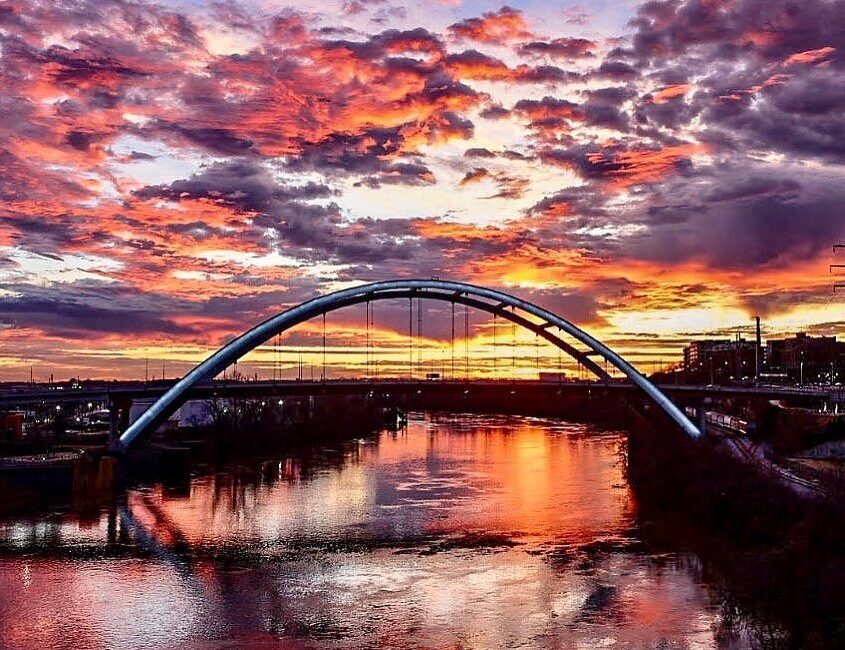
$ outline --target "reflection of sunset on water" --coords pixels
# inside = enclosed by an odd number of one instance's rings
[[[192,479],[188,491],[154,486],[129,491],[124,502],[84,525],[70,515],[0,524],[0,589],[9,597],[0,602],[0,645],[24,649],[42,647],[69,626],[76,630],[74,649],[110,648],[295,647],[302,641],[312,646],[453,647],[457,639],[466,647],[543,647],[650,646],[662,641],[687,647],[709,647],[720,620],[707,589],[698,583],[698,562],[689,555],[650,557],[637,538],[635,505],[624,480],[619,450],[625,435],[575,424],[519,417],[430,415],[412,417],[407,430],[342,445],[229,468]]]
[[[240,482],[232,475],[203,477],[192,482],[190,499],[169,498],[159,489],[129,495],[128,505],[135,519],[165,544],[173,543],[171,529],[177,529],[190,544],[225,543],[236,540],[277,544],[331,532],[359,537],[361,527],[378,520],[380,534],[389,529],[391,537],[405,535],[455,534],[475,530],[499,532],[517,537],[522,541],[557,539],[574,542],[590,539],[599,531],[619,533],[630,525],[629,498],[617,452],[621,437],[609,434],[586,438],[587,428],[572,424],[556,425],[522,418],[502,423],[501,418],[474,418],[470,427],[459,419],[437,417],[411,422],[407,432],[394,437],[384,434],[378,445],[363,440],[346,453],[349,461],[339,468],[320,471],[305,482],[290,474],[291,459],[280,461],[279,481],[256,485]]]

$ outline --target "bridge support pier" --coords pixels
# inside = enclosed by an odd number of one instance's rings
[[[114,401],[110,400],[108,405],[109,411],[109,441],[113,442],[119,438],[120,434],[120,429],[119,414],[117,406]]]

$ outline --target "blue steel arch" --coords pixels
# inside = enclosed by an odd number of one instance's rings
[[[609,376],[595,362],[548,330],[553,326],[571,336],[608,361],[644,392],[674,420],[686,434],[695,439],[701,437],[701,432],[678,407],[644,376],[620,356],[589,334],[554,313],[504,292],[465,283],[433,279],[412,279],[377,282],[345,289],[311,299],[266,320],[228,343],[190,371],[129,426],[115,443],[117,450],[127,449],[137,437],[154,430],[169,417],[184,403],[191,388],[201,382],[211,379],[244,355],[281,333],[307,320],[338,309],[363,302],[408,297],[416,297],[462,303],[502,316],[534,331],[580,361],[604,380]],[[540,319],[539,325],[517,314],[515,309]]]

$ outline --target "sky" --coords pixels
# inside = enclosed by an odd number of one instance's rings
[[[180,374],[249,326],[320,293],[374,280],[435,276],[499,288],[547,307],[599,337],[646,371],[679,360],[682,346],[693,338],[749,335],[759,314],[768,337],[800,330],[845,335],[845,299],[833,291],[834,245],[845,240],[845,0],[663,0],[583,3],[357,0],[198,2],[4,0],[0,7],[0,379],[95,378]],[[407,372],[407,304],[376,304],[367,335],[363,306],[327,318],[330,376],[360,374],[367,346],[385,374]],[[473,374],[530,374],[558,366],[557,352],[535,345],[534,337],[473,312],[470,341],[456,343],[457,355],[469,354]],[[300,352],[308,364],[321,364],[321,323],[307,323],[242,362],[242,372],[267,376],[297,372]],[[424,304],[424,326],[415,351],[425,369],[442,369],[452,357],[449,305]]]

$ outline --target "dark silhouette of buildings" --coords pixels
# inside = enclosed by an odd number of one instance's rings
[[[802,332],[791,338],[767,341],[765,358],[767,368],[774,372],[779,371],[787,376],[790,380],[802,383],[835,383],[842,378],[845,367],[845,342],[838,342],[835,336],[824,336],[814,337]]]
[[[711,339],[694,341],[684,348],[683,372],[685,381],[716,384],[734,381],[746,381],[758,378],[764,381],[778,380],[799,383],[836,383],[845,379],[845,342],[837,341],[836,336],[822,336],[814,337],[802,332],[790,338],[767,340],[765,347],[755,341],[748,341],[738,336],[735,340],[723,339]]]
[[[732,341],[728,339],[694,341],[684,349],[684,372],[687,381],[706,383],[724,383],[731,380],[754,379],[759,352],[754,342],[739,337]]]

